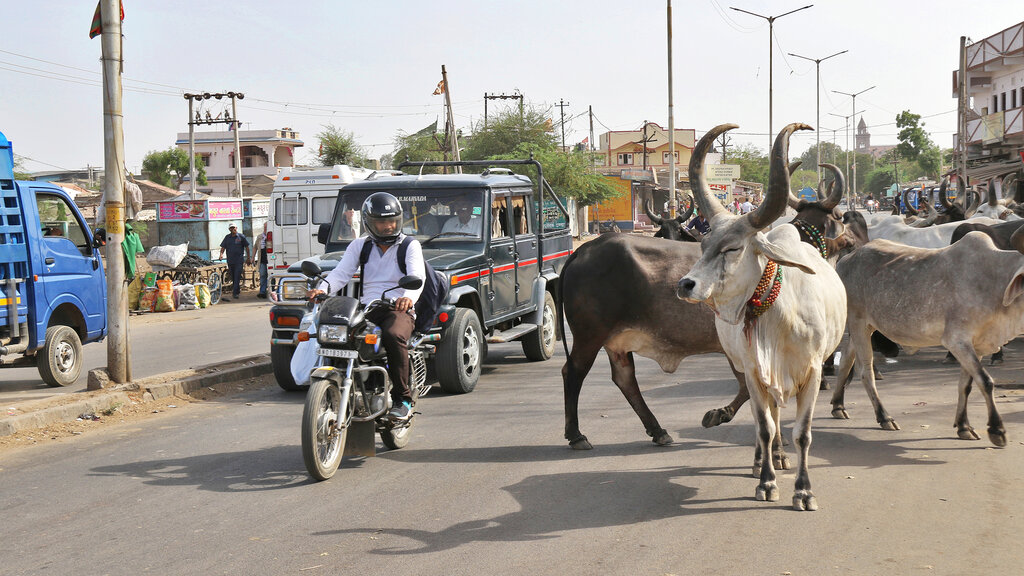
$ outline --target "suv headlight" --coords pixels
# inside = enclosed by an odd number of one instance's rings
[[[305,300],[308,293],[308,290],[306,281],[302,279],[297,279],[293,280],[286,280],[281,282],[281,297],[285,300]]]
[[[347,342],[347,337],[348,327],[341,325],[321,325],[319,328],[318,337],[318,341],[322,344],[330,343],[335,344],[341,344]]]

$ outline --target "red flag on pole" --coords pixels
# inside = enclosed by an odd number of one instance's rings
[[[89,34],[90,39],[94,38],[102,33],[101,2],[98,2],[93,18]],[[122,22],[124,18],[123,2],[119,2],[120,12],[120,18]]]

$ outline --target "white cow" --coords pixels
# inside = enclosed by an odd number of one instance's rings
[[[793,507],[798,510],[817,510],[807,468],[813,412],[824,359],[835,350],[841,339],[846,319],[846,294],[838,275],[813,247],[801,241],[795,227],[781,226],[766,234],[761,231],[784,211],[789,193],[789,175],[786,164],[789,137],[794,130],[811,128],[803,124],[791,124],[781,131],[771,152],[771,179],[765,200],[754,212],[741,216],[732,215],[714,198],[703,176],[704,158],[716,137],[738,126],[729,124],[713,128],[696,145],[688,168],[700,212],[711,217],[711,233],[702,241],[702,256],[677,285],[677,296],[691,302],[706,302],[716,314],[716,326],[723,348],[736,369],[744,373],[756,424],[759,450],[755,452],[755,471],[760,479],[754,496],[759,500],[778,501],[779,495],[772,458],[757,456],[769,454],[769,445],[779,425],[779,407],[795,396],[798,413],[793,432],[798,458]]]

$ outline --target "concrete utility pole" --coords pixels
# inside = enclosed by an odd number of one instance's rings
[[[852,122],[855,127],[856,123],[856,115],[861,112],[856,111],[855,101],[857,96],[876,87],[875,85],[855,93],[849,93],[833,90],[833,92],[844,95],[851,96],[852,100],[851,110],[853,111],[852,117]],[[857,199],[857,187],[856,176],[857,172],[856,165],[856,155],[854,155],[854,159],[853,170],[851,178],[851,206],[853,206]]]
[[[235,156],[235,176],[236,188],[238,192],[239,198],[243,198],[241,174],[241,162],[239,136],[241,125],[238,119],[236,103],[236,99],[245,97],[239,93],[229,93],[232,104],[232,120],[234,124],[230,125],[233,129]],[[271,158],[271,164],[273,164],[273,158]]]
[[[768,151],[771,151],[773,138],[772,123],[773,81],[773,25],[774,21],[784,16],[812,7],[814,5],[808,5],[803,7],[793,10],[777,16],[766,16],[733,7],[731,9],[758,17],[767,20],[769,24],[769,114],[768,137]]]
[[[242,196],[240,146],[238,133],[241,127],[240,123],[237,119],[236,99],[244,99],[244,94],[240,92],[214,93],[205,92],[196,94],[186,93],[182,96],[189,102],[189,163],[190,171],[189,175],[191,195],[192,200],[196,198],[196,180],[194,138],[194,126],[202,124],[228,124],[229,128],[234,134],[234,156],[236,188],[241,199]],[[232,104],[232,109],[230,113],[225,110],[223,114],[219,113],[216,117],[211,117],[207,110],[207,119],[203,120],[198,112],[193,113],[193,100],[199,101],[213,99],[220,100],[225,97],[231,98]]]
[[[517,89],[515,94],[507,95],[503,93],[499,95],[497,94],[484,94],[484,117],[484,127],[486,130],[488,123],[488,100],[504,100],[508,99],[519,100],[519,106],[521,119],[523,115],[523,95],[519,93]]]
[[[821,130],[820,125],[820,63],[831,58],[848,52],[848,50],[844,50],[823,58],[815,59],[791,53],[788,55],[815,62],[816,66],[816,137],[817,159],[817,176],[819,182],[821,179],[821,169],[820,134]]]
[[[446,66],[442,64],[442,80],[444,88],[445,102],[447,113],[447,128],[449,138],[448,145],[452,151],[452,157],[456,162],[461,161],[457,135],[453,118],[450,94],[450,85],[447,79]],[[462,166],[456,166],[456,172],[462,174]]]
[[[190,196],[193,201],[196,197],[196,182],[195,177],[196,173],[194,155],[194,150],[195,146],[194,139],[193,108],[193,101],[187,93],[185,97],[188,101],[189,151],[189,170]]]
[[[103,77],[104,157],[105,171],[104,195],[107,242],[105,251],[107,295],[107,371],[111,381],[121,384],[128,381],[130,374],[128,350],[128,301],[125,286],[125,270],[123,253],[121,244],[124,239],[124,190],[125,168],[123,128],[121,71],[122,67],[120,7],[119,0],[102,0],[100,4],[102,28],[101,42]]]
[[[561,143],[563,152],[566,152],[565,136],[564,131],[564,108],[570,104],[568,102],[564,102],[561,98],[558,105],[560,109],[561,139]]]
[[[670,167],[669,176],[669,194],[670,218],[676,218],[678,207],[678,201],[676,197],[676,170],[674,124],[673,95],[672,37],[672,11],[671,0],[667,0],[667,46],[668,84],[668,120]]]
[[[968,103],[966,69],[966,37],[961,35],[960,42],[958,85],[958,126],[959,168],[958,172],[965,189],[968,185],[967,162],[967,107]],[[958,189],[958,194],[967,199],[965,191]]]

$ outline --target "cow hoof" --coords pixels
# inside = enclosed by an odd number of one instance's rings
[[[883,430],[889,430],[893,431],[900,430],[898,423],[892,418],[889,418],[879,422],[880,425]]]
[[[594,448],[585,435],[582,435],[572,440],[571,440],[569,444],[572,449],[577,450],[591,450]]]
[[[834,419],[851,419],[843,406],[837,406],[833,408],[831,413]]]
[[[779,501],[779,491],[777,486],[774,482],[766,484],[760,485],[756,488],[755,499],[758,501],[762,501],[775,502]]]
[[[1001,430],[995,430],[989,429],[988,434],[989,438],[993,445],[1000,447],[1004,447],[1007,445],[1007,441],[1005,432]]]
[[[819,389],[820,390],[828,390],[831,388],[829,382],[824,378],[822,378],[820,382]]]
[[[957,363],[956,357],[949,353],[948,352],[942,362],[944,364],[952,364]]]
[[[1000,355],[993,355],[990,361],[991,366],[1003,364],[1004,360],[1002,356]]]
[[[958,438],[965,440],[980,440],[980,438],[971,426],[964,428],[958,429]]]
[[[721,408],[709,410],[704,416],[702,422],[702,426],[706,428],[714,427],[724,423],[730,422],[735,414],[727,407],[725,408]]]
[[[658,429],[652,437],[653,443],[660,446],[664,446],[672,444],[674,440],[670,434],[664,429]]]
[[[818,507],[815,497],[809,490],[797,490],[793,497],[793,508],[797,511],[816,511]]]
[[[777,452],[773,454],[773,463],[774,467],[778,470],[787,470],[791,469],[791,464],[789,459],[787,455],[783,452]]]
[[[875,370],[874,371],[874,377],[876,381],[880,381],[885,379],[884,378],[881,372],[880,373],[877,369]]]

